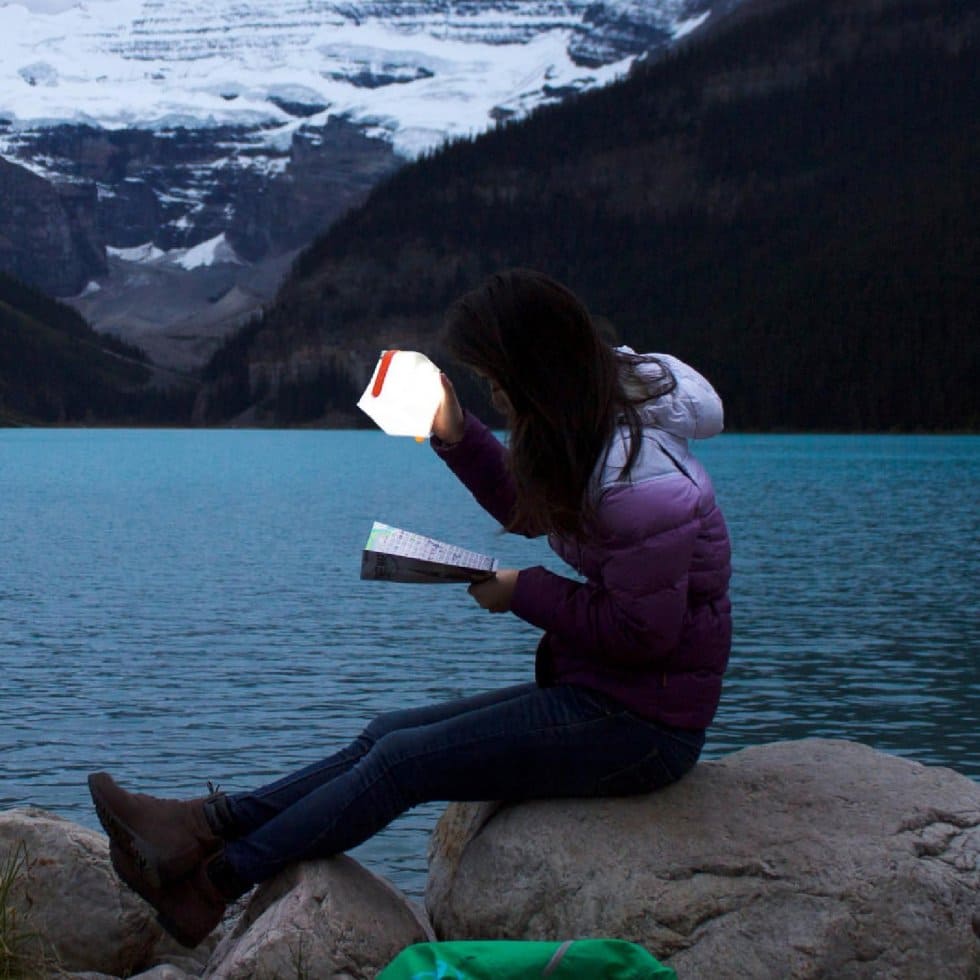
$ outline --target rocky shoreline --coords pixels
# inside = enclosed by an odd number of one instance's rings
[[[160,930],[149,907],[115,879],[105,836],[30,806],[0,812],[0,866],[19,865],[0,916],[22,957],[20,976],[40,977],[243,980],[250,978],[373,978],[404,946],[429,939],[563,939],[605,936],[636,941],[683,978],[938,978],[980,979],[980,784],[947,768],[924,766],[853,742],[815,739],[762,745],[699,765],[686,779],[664,791],[637,798],[449,805],[432,836],[424,909],[347,855],[297,865],[257,888],[231,911],[222,926],[196,951],[185,950]]]

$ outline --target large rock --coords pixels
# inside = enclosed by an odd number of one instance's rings
[[[129,975],[144,964],[161,934],[150,908],[121,884],[110,866],[107,837],[37,808],[19,808],[0,812],[0,866],[9,867],[9,862],[20,861],[22,867],[8,896],[8,907],[15,914],[18,932],[31,933],[24,950],[36,962],[43,959],[67,971],[88,971],[119,976]]]
[[[344,854],[330,859],[294,865],[257,889],[236,925],[214,951],[205,975],[210,980],[250,980],[257,977],[303,977],[307,980],[371,980],[405,945],[433,938],[432,930],[423,914],[392,885]]]
[[[684,977],[723,978],[940,978],[973,980],[980,976],[980,785],[948,769],[928,767],[849,742],[817,739],[757,746],[699,766],[681,782],[661,792],[631,799],[534,802],[499,809],[480,804],[451,804],[433,835],[426,905],[439,937],[547,939],[608,935],[638,942]]]

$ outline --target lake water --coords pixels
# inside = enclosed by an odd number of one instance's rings
[[[359,581],[359,553],[375,518],[499,556],[504,566],[561,565],[542,542],[504,536],[426,447],[373,432],[308,431],[0,430],[0,807],[33,804],[96,828],[84,780],[89,771],[108,768],[126,785],[162,795],[201,795],[209,779],[232,791],[261,783],[339,748],[375,713],[530,679],[537,631],[510,616],[489,616],[458,586],[413,586]],[[734,545],[735,646],[723,702],[705,752],[711,758],[763,741],[817,736],[847,738],[980,779],[980,512],[980,437],[723,436],[698,446],[728,517]],[[407,814],[353,854],[413,896],[423,892],[427,837],[443,807],[434,803]]]

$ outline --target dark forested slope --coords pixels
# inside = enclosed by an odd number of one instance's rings
[[[708,373],[726,399],[729,427],[745,429],[937,430],[978,427],[978,242],[980,238],[980,119],[977,115],[980,14],[966,0],[792,0],[778,4],[747,1],[733,19],[619,83],[466,142],[456,143],[396,173],[302,255],[272,308],[215,357],[198,419],[219,423],[241,416],[283,424],[333,418],[350,408],[381,346],[413,346],[439,354],[436,333],[445,304],[490,271],[510,264],[537,267],[565,281],[637,348],[672,351]]]
[[[152,373],[141,352],[111,337],[96,333],[75,310],[0,272],[0,425],[168,421],[185,421],[189,414],[189,394],[163,393],[146,388]]]

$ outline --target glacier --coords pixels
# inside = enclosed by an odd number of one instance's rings
[[[0,5],[0,33],[5,39],[0,71],[0,118],[8,133],[65,122],[109,129],[237,126],[260,127],[272,147],[286,144],[296,129],[321,122],[328,115],[341,115],[390,140],[400,156],[415,157],[449,138],[476,134],[500,118],[523,114],[554,93],[603,85],[623,74],[642,51],[656,41],[681,36],[707,14],[707,4],[693,0],[488,2],[484,0],[338,3],[325,0],[217,0],[207,6],[184,0],[85,0],[53,14],[34,11],[20,3]]]

